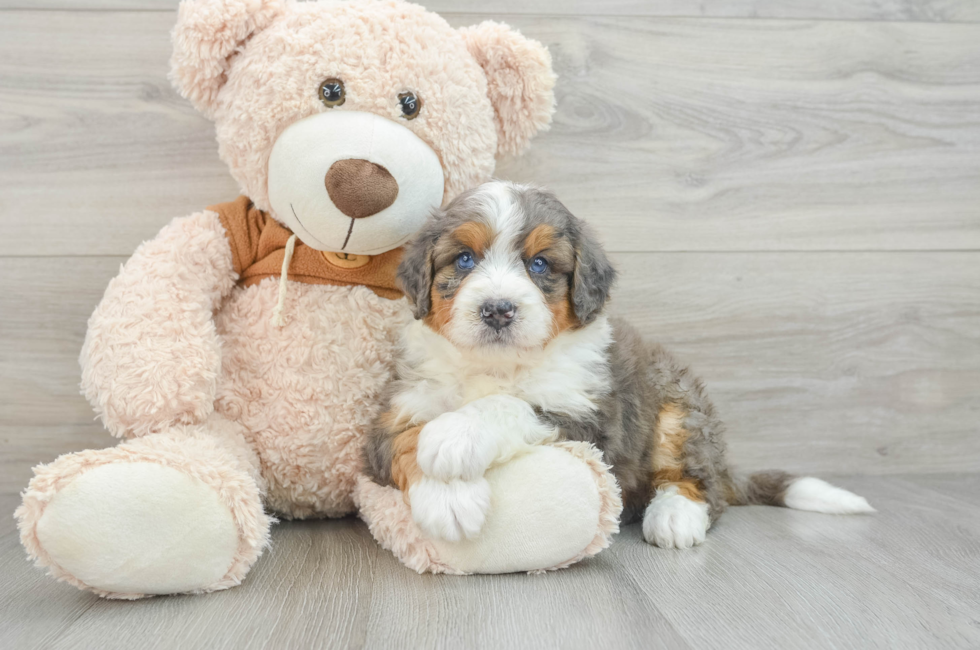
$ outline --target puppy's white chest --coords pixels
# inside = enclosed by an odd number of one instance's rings
[[[455,408],[460,407],[475,400],[492,395],[505,394],[521,397],[515,389],[514,382],[503,378],[483,374],[465,378],[460,395],[460,402]]]

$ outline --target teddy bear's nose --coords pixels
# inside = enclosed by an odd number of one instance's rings
[[[363,159],[345,159],[333,163],[325,177],[325,186],[331,200],[342,213],[354,219],[371,216],[387,208],[395,201],[398,194],[398,184],[389,171],[382,166]]]

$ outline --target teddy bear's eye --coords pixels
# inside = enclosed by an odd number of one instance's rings
[[[419,115],[422,105],[422,101],[413,92],[402,92],[398,96],[403,118],[411,120]]]
[[[331,108],[342,105],[345,101],[345,89],[342,81],[335,78],[325,80],[320,86],[319,91],[319,96],[324,105]]]

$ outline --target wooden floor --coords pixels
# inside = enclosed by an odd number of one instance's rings
[[[5,583],[0,594],[0,648],[196,649],[301,648],[621,648],[784,649],[791,648],[921,649],[980,648],[980,480],[976,475],[844,477],[837,482],[867,496],[881,511],[873,516],[841,517],[761,507],[734,508],[723,516],[702,547],[687,551],[661,550],[643,543],[638,526],[626,527],[608,551],[568,570],[537,576],[517,575],[465,577],[418,575],[405,568],[374,543],[363,523],[355,519],[286,523],[274,528],[273,545],[240,588],[205,596],[166,597],[134,602],[110,602],[45,578],[26,562],[8,517],[0,521],[0,567]],[[0,504],[7,513],[15,500],[7,497]]]
[[[745,469],[770,467],[847,477],[840,482],[869,497],[881,512],[873,517],[839,518],[761,508],[735,509],[723,519],[704,548],[677,554],[647,547],[635,528],[623,531],[613,548],[583,566],[547,576],[419,577],[401,568],[354,520],[287,524],[275,529],[275,545],[240,589],[202,597],[164,598],[134,603],[104,602],[48,579],[27,564],[9,517],[34,465],[66,452],[111,444],[78,391],[77,357],[88,317],[121,262],[170,219],[235,196],[238,189],[217,157],[212,126],[173,91],[166,79],[173,0],[0,0],[0,534],[0,647],[502,647],[909,648],[980,647],[980,127],[980,1],[959,0],[432,0],[428,5],[459,27],[489,18],[505,21],[549,45],[560,76],[555,123],[524,158],[500,161],[499,176],[546,184],[600,231],[623,275],[612,306],[697,368],[728,425],[732,460]]]

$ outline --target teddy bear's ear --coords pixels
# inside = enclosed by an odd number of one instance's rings
[[[495,110],[498,139],[498,154],[519,154],[528,146],[531,138],[539,131],[547,128],[555,109],[553,90],[556,78],[548,50],[539,42],[527,38],[508,26],[490,20],[477,25],[460,29],[469,51],[483,69],[488,80],[488,94]]]
[[[209,117],[219,91],[226,81],[231,59],[251,36],[265,28],[284,10],[285,0],[182,0],[179,6],[177,23],[172,33],[173,50],[170,78],[179,92],[193,103],[196,108]]]

